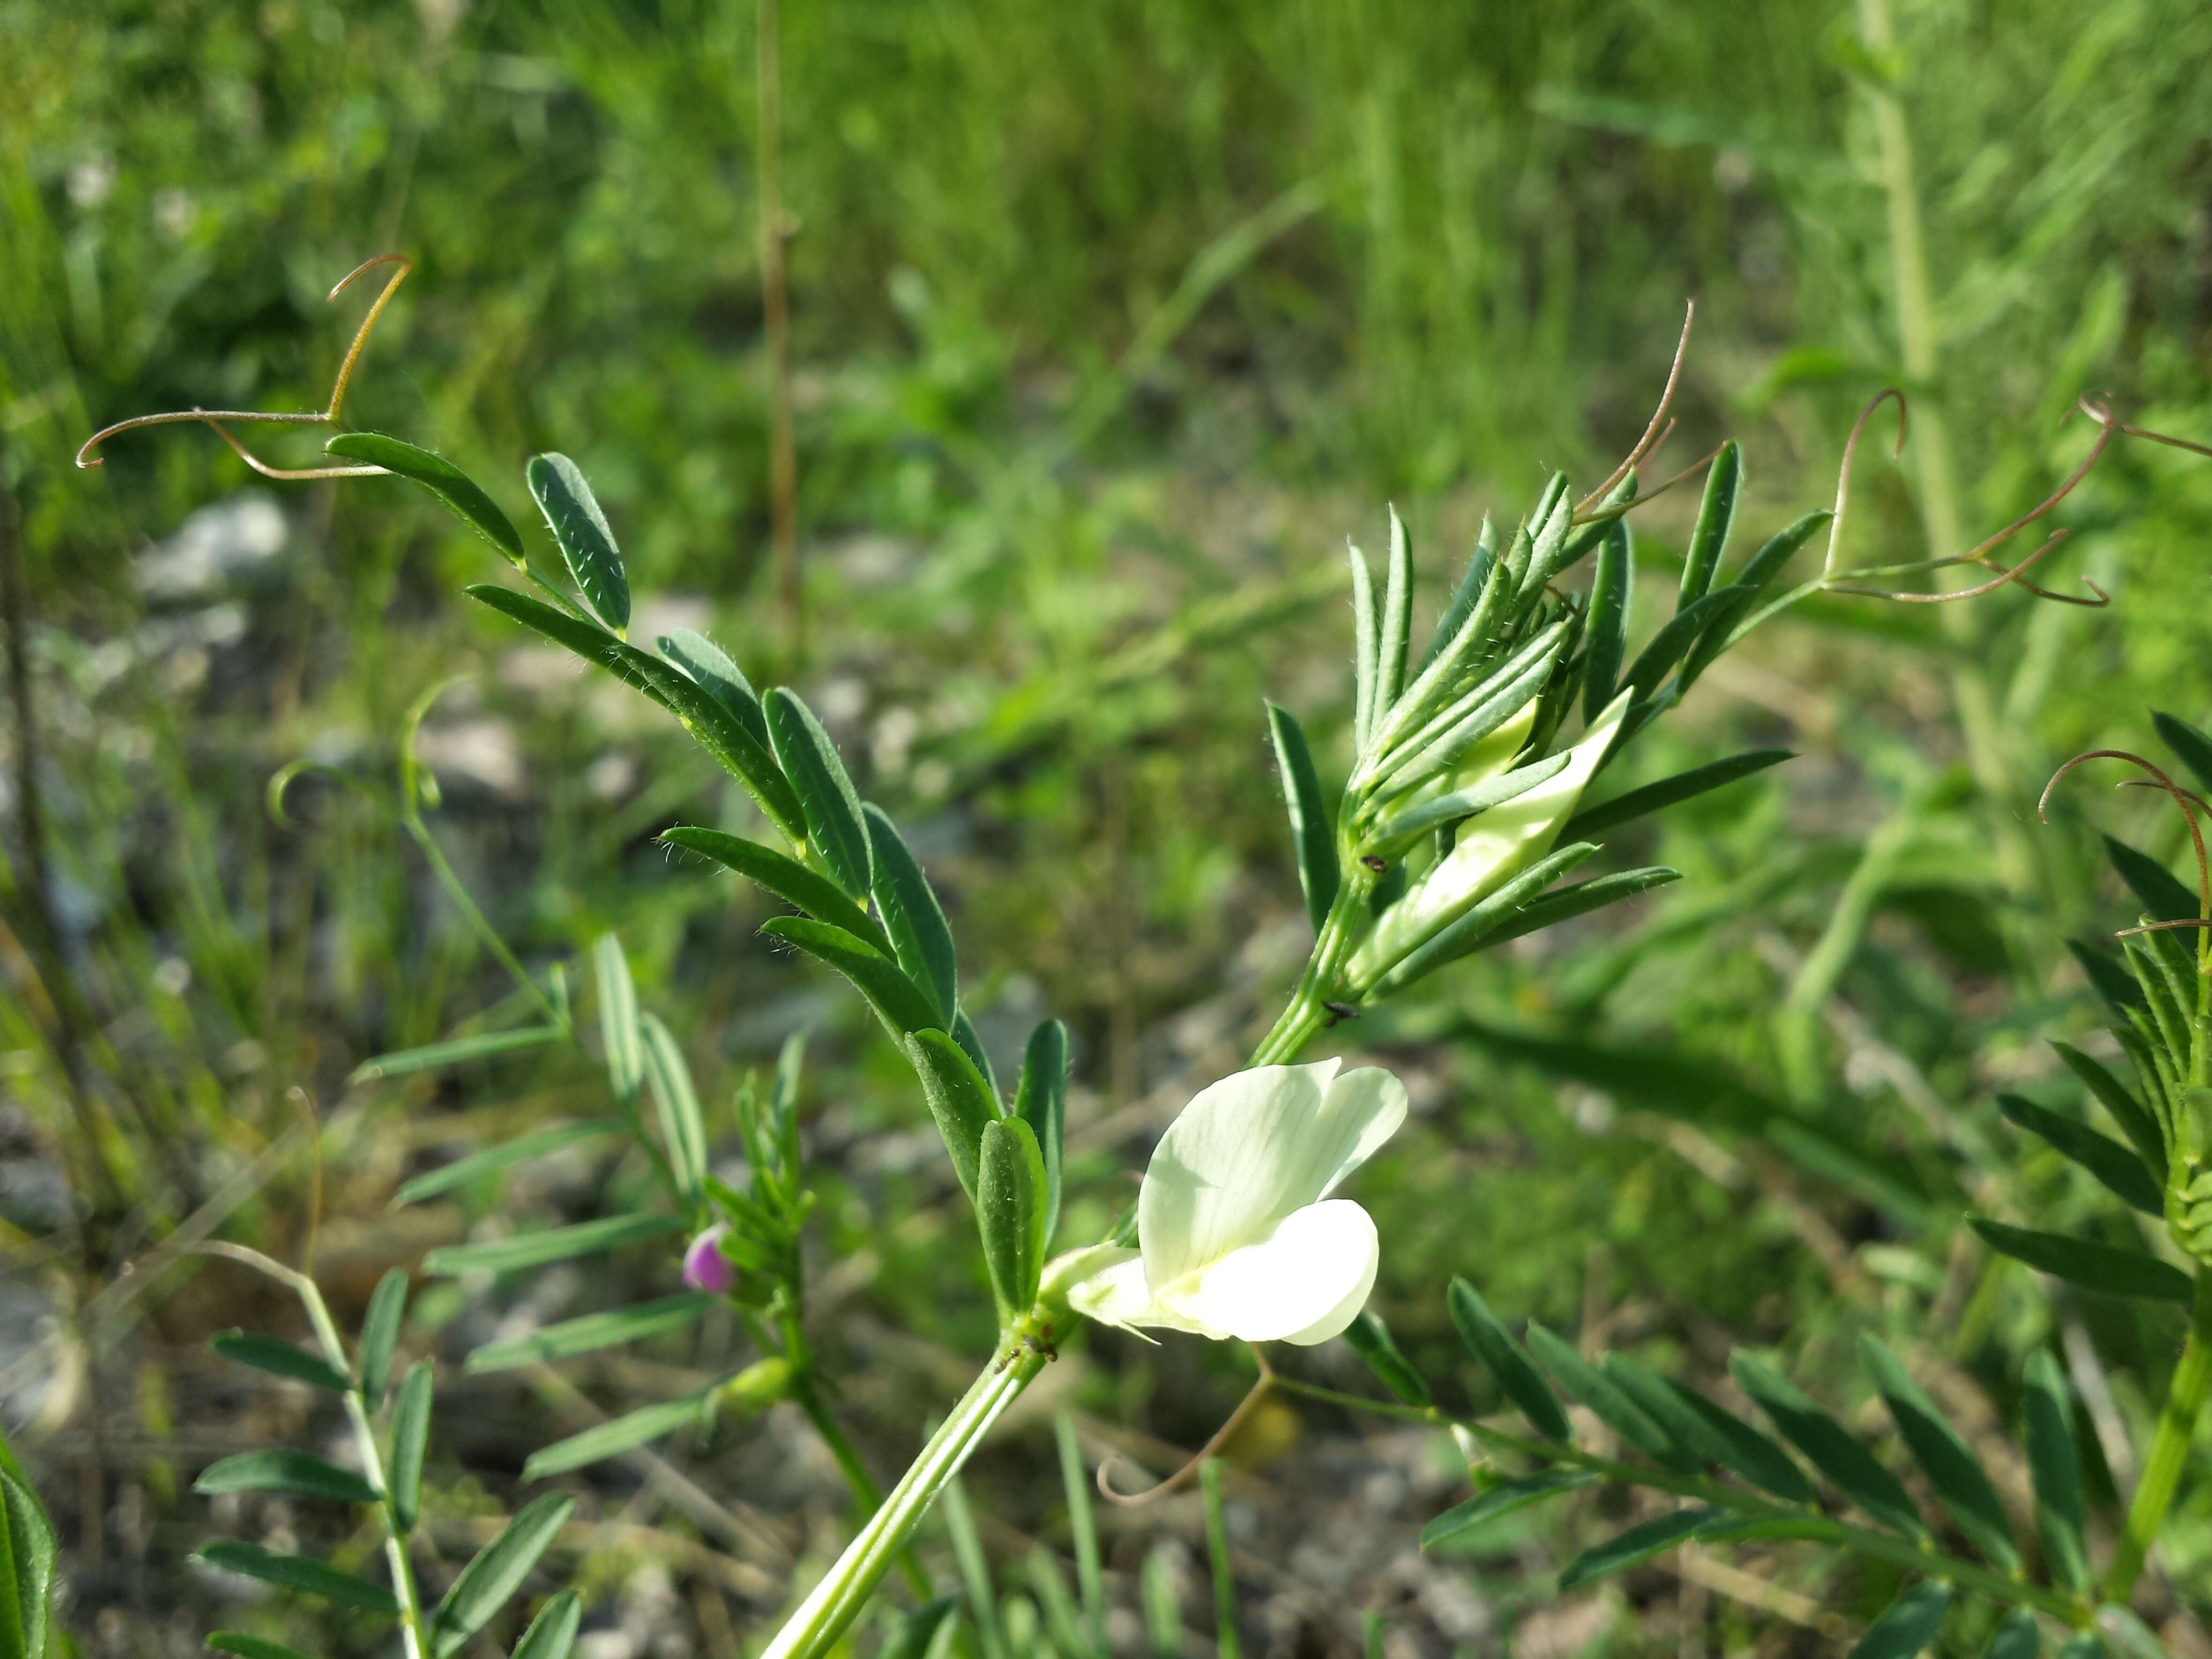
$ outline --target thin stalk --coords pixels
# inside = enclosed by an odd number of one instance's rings
[[[1364,868],[1355,876],[1348,873],[1342,878],[1302,976],[1281,1016],[1252,1053],[1251,1066],[1289,1063],[1308,1042],[1334,1018],[1328,1005],[1339,988],[1342,969],[1358,944],[1358,923],[1364,914],[1372,884]]]
[[[1910,128],[1902,100],[1894,87],[1870,79],[1866,88],[1874,114],[1887,209],[1896,319],[1903,370],[1919,395],[1914,411],[1919,511],[1930,553],[1943,557],[1964,546],[1960,497],[1946,415],[1940,392],[1941,356]],[[1972,647],[1982,629],[1978,614],[1970,605],[1943,605],[1943,623],[1956,648],[1951,669],[1952,694],[1965,738],[1969,768],[1990,815],[1999,871],[2008,890],[2021,896],[2034,891],[2037,855],[2020,815],[1997,698]],[[1894,54],[1897,44],[1887,0],[1857,0],[1864,45],[1878,60]],[[1972,585],[1972,568],[1960,567],[1943,580],[1951,588]]]
[[[2212,1392],[2212,1264],[2198,1268],[2189,1336],[2174,1373],[2142,1472],[2131,1500],[2119,1545],[2106,1574],[2104,1600],[2124,1605],[2130,1595],[2165,1522],[2193,1443],[2197,1424]]]
[[[1759,1498],[1714,1480],[1603,1458],[1554,1443],[1527,1439],[1478,1422],[1453,1417],[1437,1407],[1419,1407],[1380,1401],[1278,1375],[1277,1386],[1294,1394],[1351,1409],[1446,1428],[1459,1427],[1493,1449],[1510,1451],[1541,1462],[1586,1469],[1607,1480],[1661,1490],[1702,1501],[1753,1521],[1771,1524],[1790,1539],[1829,1543],[1951,1582],[1999,1601],[2035,1607],[2075,1627],[2087,1627],[2092,1610],[2078,1598],[2013,1578],[1978,1565],[1919,1547],[1899,1537],[1832,1520],[1824,1515]]]
[[[780,0],[760,0],[757,60],[757,150],[759,237],[769,382],[769,489],[774,565],[794,663],[805,658],[805,618],[796,527],[796,468],[790,352],[787,252],[790,234],[781,199]]]
[[[853,1622],[938,1493],[957,1472],[1002,1413],[1034,1379],[1046,1362],[1044,1356],[1016,1345],[981,1374],[872,1517],[761,1655],[760,1659],[813,1659]]]

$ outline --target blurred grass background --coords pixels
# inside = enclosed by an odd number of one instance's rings
[[[363,257],[400,250],[418,263],[368,349],[348,422],[452,454],[520,520],[520,462],[556,447],[593,481],[654,617],[709,627],[750,672],[794,675],[949,893],[988,1036],[1011,1046],[1046,1011],[1074,1026],[1075,1226],[1103,1224],[1151,1133],[1197,1085],[1235,1065],[1306,949],[1262,694],[1294,707],[1340,771],[1350,694],[1340,541],[1374,544],[1387,499],[1441,586],[1482,515],[1523,511],[1553,467],[1589,483],[1634,440],[1662,379],[1686,298],[1699,316],[1669,458],[1733,434],[1750,478],[1741,538],[1832,496],[1857,407],[1886,385],[1911,393],[1917,426],[1902,469],[1869,446],[1846,557],[1861,563],[1956,550],[2039,500],[2087,448],[2077,397],[2105,392],[2131,419],[2212,436],[2212,13],[2181,1],[1550,5],[791,1],[783,11],[783,191],[790,238],[800,541],[811,637],[803,661],[770,582],[751,0],[0,0],[0,480],[24,577],[27,683],[35,708],[35,848],[26,836],[22,726],[11,715],[3,821],[0,1133],[10,1333],[0,1389],[75,1533],[72,1622],[117,1653],[188,1650],[216,1593],[178,1565],[205,1506],[179,1493],[253,1414],[295,1408],[218,1382],[196,1346],[239,1319],[238,1286],[173,1269],[117,1294],[125,1264],[182,1225],[298,1254],[356,1305],[377,1273],[465,1230],[596,1198],[574,1177],[465,1194],[422,1221],[384,1208],[423,1158],[582,1108],[574,1065],[524,1058],[441,1082],[348,1089],[365,1056],[499,1017],[503,986],[391,825],[353,796],[304,784],[281,825],[262,810],[270,775],[299,756],[380,782],[403,714],[427,687],[465,672],[424,728],[450,856],[526,961],[568,959],[617,927],[713,1098],[793,1030],[815,1026],[812,1139],[830,1199],[819,1318],[879,1471],[896,1467],[938,1392],[945,1356],[989,1340],[980,1269],[932,1183],[909,1082],[850,1002],[750,931],[766,912],[649,843],[677,817],[737,823],[741,804],[703,759],[619,689],[583,683],[456,596],[483,550],[402,487],[266,485],[199,428],[132,435],[100,472],[69,464],[110,420],[191,406],[316,407],[365,296],[321,296]],[[2064,1098],[2039,1039],[2087,1023],[2063,945],[2130,919],[2085,819],[2172,858],[2179,826],[2151,805],[2072,796],[2047,830],[2031,803],[2052,764],[2086,745],[2148,746],[2150,707],[2212,717],[2211,472],[2188,456],[2119,447],[2057,516],[2072,539],[2043,579],[2100,583],[2109,609],[2041,606],[2011,591],[1950,611],[1825,600],[1721,664],[1638,775],[1780,741],[1802,757],[1679,813],[1634,848],[1688,878],[1625,923],[1528,942],[1355,1033],[1411,1079],[1421,1116],[1365,1183],[1388,1240],[1381,1304],[1419,1355],[1450,1370],[1437,1294],[1468,1272],[1494,1303],[1710,1377],[1728,1340],[1778,1345],[1817,1377],[1858,1330],[1904,1341],[2002,1418],[2021,1354],[2062,1343],[2079,1388],[2104,1402],[2102,1455],[2141,1418],[2172,1347],[2163,1319],[2074,1301],[1992,1264],[1957,1224],[1969,1203],[2059,1225],[2095,1208],[2076,1174],[2027,1155],[1996,1119],[1996,1085]],[[1240,1450],[1285,1501],[1252,1510],[1254,1638],[1270,1651],[1352,1651],[1361,1607],[1382,1610],[1406,1652],[1828,1651],[1739,1583],[1717,1589],[1655,1569],[1564,1611],[1542,1585],[1550,1533],[1394,1577],[1358,1557],[1346,1586],[1304,1593],[1296,1545],[1362,1540],[1395,1504],[1416,1523],[1435,1471],[1346,1509],[1349,1425],[1263,1414]],[[1064,1386],[1090,1432],[1196,1446],[1241,1389],[1233,1355],[1094,1340]],[[799,1480],[754,1579],[665,1565],[678,1606],[665,1638],[734,1651],[776,1605],[784,1574],[831,1533],[835,1493]],[[445,1480],[502,1492],[556,1404],[477,1386],[493,1416],[441,1442]],[[413,1340],[607,1303],[665,1281],[560,1282],[520,1310],[425,1296]],[[981,1466],[978,1507],[1044,1536],[1050,1464],[1033,1434]],[[2174,1642],[2202,1639],[2212,1498],[2201,1481],[2167,1569]],[[1656,603],[1672,584],[1692,497],[1638,518],[1638,560]],[[581,1379],[606,1409],[672,1393],[696,1354]],[[1885,1589],[1793,1567],[1790,1595],[1879,1606]],[[757,1475],[802,1429],[695,1450]],[[638,1601],[601,1528],[598,1579],[611,1607]],[[658,1626],[623,1619],[596,1659],[641,1653]],[[1195,1525],[1187,1508],[1132,1512],[1130,1536]]]

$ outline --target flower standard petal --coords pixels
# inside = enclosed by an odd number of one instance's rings
[[[1360,1206],[1348,1200],[1330,1200],[1296,1210],[1261,1238],[1224,1255],[1178,1285],[1158,1287],[1157,1297],[1164,1309],[1182,1316],[1208,1335],[1255,1342],[1285,1340],[1303,1344],[1319,1343],[1340,1333],[1357,1315],[1372,1287],[1379,1260],[1379,1239],[1372,1219]]]
[[[1339,1075],[1337,1060],[1308,1066],[1257,1067],[1201,1092],[1169,1128],[1152,1157],[1139,1197],[1139,1231],[1148,1279],[1156,1289],[1177,1282],[1266,1235],[1292,1212],[1322,1200],[1395,1132],[1406,1118],[1406,1091],[1395,1078],[1376,1067]]]

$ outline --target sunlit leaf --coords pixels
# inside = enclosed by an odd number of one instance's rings
[[[1271,702],[1266,705],[1272,739],[1282,777],[1300,884],[1311,923],[1317,933],[1334,902],[1340,877],[1330,817],[1304,732],[1291,714]]]
[[[1564,1340],[1533,1320],[1526,1331],[1528,1348],[1550,1375],[1626,1442],[1656,1461],[1680,1473],[1694,1473],[1698,1464],[1694,1456],[1686,1455],[1663,1427],[1600,1369]]]
[[[1723,445],[1707,471],[1700,507],[1686,554],[1678,599],[1678,611],[1705,596],[1711,587],[1733,526],[1741,482],[1741,448],[1733,439]]]
[[[1016,1093],[1015,1115],[1028,1125],[1038,1143],[1046,1180],[1044,1231],[1048,1249],[1056,1231],[1061,1197],[1065,1108],[1069,1061],[1067,1029],[1058,1020],[1047,1020],[1036,1026],[1028,1042]]]
[[[625,568],[611,529],[581,471],[565,454],[544,453],[533,457],[526,466],[526,481],[580,591],[599,617],[620,637],[625,631],[630,617],[631,597]]]
[[[937,896],[895,824],[880,809],[870,802],[862,807],[873,864],[873,891],[878,913],[893,945],[896,959],[908,978],[928,996],[943,1026],[950,1028],[958,1005],[957,968],[953,936]]]
[[[921,1030],[942,1030],[939,1018],[927,997],[895,961],[855,934],[830,924],[802,917],[777,916],[762,925],[761,933],[794,946],[840,973],[857,988],[896,1040]]]
[[[811,918],[847,931],[887,957],[894,953],[890,941],[873,918],[828,878],[769,847],[726,832],[692,826],[676,826],[662,832],[660,838],[665,843],[699,854],[749,878]]]
[[[906,1040],[905,1049],[923,1084],[925,1097],[951,1156],[956,1174],[972,1202],[977,1196],[979,1168],[985,1128],[1000,1117],[998,1103],[987,1082],[959,1046],[942,1032],[925,1030],[914,1033]]]
[[[326,441],[325,453],[340,458],[374,465],[417,484],[433,495],[519,569],[527,560],[520,534],[503,512],[472,479],[446,459],[402,440],[375,433],[356,431],[339,433]]]
[[[1488,1369],[1502,1389],[1543,1437],[1566,1444],[1572,1439],[1566,1415],[1548,1384],[1480,1296],[1463,1278],[1454,1278],[1448,1292],[1448,1306],[1455,1327],[1468,1352]]]
[[[835,880],[854,900],[865,900],[871,891],[872,854],[859,796],[835,746],[812,711],[789,688],[775,687],[768,691],[763,704],[775,755],[799,797],[811,842]]]
[[[1030,1127],[1018,1117],[995,1119],[985,1125],[979,1146],[975,1200],[987,1268],[999,1304],[1002,1325],[1009,1326],[1028,1310],[1036,1299],[1042,1265],[1046,1177],[1040,1149]]]
[[[579,1591],[568,1589],[552,1596],[532,1620],[512,1652],[511,1659],[566,1659],[574,1644],[581,1617],[581,1598]]]

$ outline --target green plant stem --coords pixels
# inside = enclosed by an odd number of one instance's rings
[[[845,1551],[774,1638],[759,1659],[811,1659],[821,1653],[854,1621],[939,1491],[957,1472],[994,1423],[1041,1370],[1046,1357],[1017,1345],[998,1356],[981,1374]]]
[[[1607,1480],[1669,1492],[1720,1507],[1761,1525],[1759,1537],[1829,1543],[1948,1581],[1999,1601],[2037,1608],[2077,1628],[2087,1628],[2093,1610],[2079,1598],[2014,1578],[1984,1566],[1919,1547],[1899,1537],[1833,1520],[1822,1514],[1759,1498],[1717,1481],[1599,1457],[1570,1446],[1525,1438],[1474,1421],[1455,1418],[1440,1409],[1380,1401],[1277,1375],[1273,1385],[1290,1393],[1350,1409],[1447,1428],[1458,1426],[1491,1449],[1510,1451],[1542,1462],[1586,1469]]]
[[[2212,1392],[2212,1264],[2198,1268],[2190,1333],[2173,1376],[2128,1513],[2123,1534],[2106,1579],[2105,1600],[2124,1605],[2131,1594],[2165,1522],[2194,1440],[2197,1424]]]
[[[1897,329],[1904,374],[1918,401],[1913,413],[1920,515],[1930,556],[1943,558],[1964,550],[1962,517],[1948,427],[1940,392],[1940,349],[1910,128],[1902,99],[1887,81],[1869,77],[1865,87],[1874,115],[1887,210]],[[1954,647],[1950,670],[1952,692],[1966,743],[1968,767],[1990,815],[1998,869],[2008,890],[2019,897],[2033,893],[2038,866],[2034,847],[2014,806],[2014,774],[1996,697],[1973,647],[1983,629],[1968,605],[1942,606],[1943,625]],[[1888,0],[1857,0],[1864,45],[1878,60],[1892,60],[1898,52]],[[1980,579],[1972,567],[1954,567],[1941,579],[1955,589]],[[2015,950],[2022,941],[2013,928]]]
[[[367,1401],[355,1381],[342,1396],[366,1479],[383,1495],[380,1505],[385,1535],[385,1550],[399,1613],[407,1659],[429,1659],[431,1650],[420,1593],[406,1550],[405,1535],[392,1501]],[[255,1250],[218,1240],[196,1246],[197,1251],[239,1261],[288,1286],[301,1301],[324,1358],[334,1367],[351,1376],[353,1365],[314,1280]]]
[[[442,853],[419,812],[410,809],[400,814],[402,824],[418,846],[443,890],[459,911],[468,927],[549,1022],[567,1030],[571,1024],[520,963],[481,910]]]
[[[1281,1016],[1253,1052],[1250,1066],[1287,1064],[1316,1034],[1335,1021],[1328,1004],[1339,990],[1342,969],[1358,942],[1358,922],[1364,918],[1372,884],[1363,868],[1357,877],[1344,875],[1322,926],[1306,967]]]
[[[882,1491],[830,1407],[819,1385],[819,1375],[794,1301],[787,1299],[778,1322],[783,1355],[792,1367],[791,1398],[798,1404],[830,1452],[848,1485],[863,1523],[880,1509],[884,1500]],[[927,1601],[935,1593],[933,1583],[910,1549],[901,1549],[897,1564],[902,1575],[917,1596]],[[765,1351],[768,1346],[757,1322],[753,1322],[756,1344]]]

